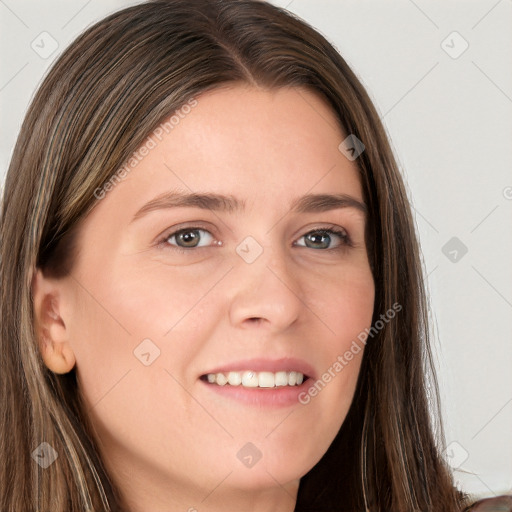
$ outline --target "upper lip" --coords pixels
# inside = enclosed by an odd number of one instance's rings
[[[275,359],[255,358],[255,359],[235,361],[219,366],[207,371],[203,375],[219,373],[226,373],[232,371],[247,371],[251,370],[259,372],[264,371],[274,372],[283,371],[297,371],[308,377],[314,378],[314,370],[312,366],[305,361],[301,359],[290,357],[284,357],[286,358]]]

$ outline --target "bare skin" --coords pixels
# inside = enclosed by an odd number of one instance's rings
[[[296,358],[306,362],[317,379],[345,352],[360,332],[371,325],[375,289],[364,241],[365,215],[359,208],[349,206],[304,212],[292,210],[292,202],[308,194],[342,195],[364,202],[357,169],[337,148],[345,137],[328,105],[305,89],[262,90],[235,84],[197,96],[198,104],[157,144],[127,176],[101,199],[83,223],[79,238],[80,252],[70,276],[51,280],[38,271],[34,279],[34,300],[41,351],[49,369],[62,374],[76,367],[79,383],[106,464],[133,512],[210,512],[243,510],[247,512],[290,512],[294,510],[300,478],[320,460],[341,427],[353,397],[363,352],[359,352],[308,404],[269,405],[245,403],[224,394],[200,378],[217,367],[242,360]],[[136,215],[143,206],[164,193],[176,192],[225,194],[246,206],[238,210],[161,205]],[[249,468],[247,460],[247,443],[252,443],[262,458]]]

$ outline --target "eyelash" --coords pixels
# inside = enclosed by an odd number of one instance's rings
[[[337,236],[342,241],[338,247],[323,249],[316,249],[308,247],[304,245],[298,246],[300,247],[309,248],[314,250],[327,251],[338,251],[346,249],[348,247],[353,247],[352,241],[347,232],[334,227],[327,228],[320,228],[311,230],[301,236],[299,239],[306,237],[308,235],[315,233],[319,233],[333,235]],[[195,247],[185,248],[175,245],[171,245],[168,243],[170,238],[174,237],[184,232],[191,231],[203,231],[208,233],[213,236],[208,230],[200,226],[190,226],[192,227],[181,228],[166,235],[162,239],[158,241],[157,245],[166,249],[170,249],[179,253],[184,254],[196,249],[203,249],[208,247]]]

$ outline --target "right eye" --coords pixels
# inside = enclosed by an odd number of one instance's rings
[[[206,230],[198,227],[188,227],[176,231],[165,236],[165,237],[162,241],[163,244],[174,246],[185,249],[190,249],[204,247],[210,245],[213,240],[213,235]]]

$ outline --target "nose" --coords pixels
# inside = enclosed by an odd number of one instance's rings
[[[291,263],[286,261],[286,257],[284,253],[270,255],[270,248],[266,248],[261,256],[255,261],[249,264],[242,260],[238,261],[232,278],[235,284],[231,286],[229,314],[231,324],[237,327],[248,328],[252,326],[264,327],[273,332],[279,332],[293,325],[297,320],[304,305],[300,296],[300,284],[291,269]]]

